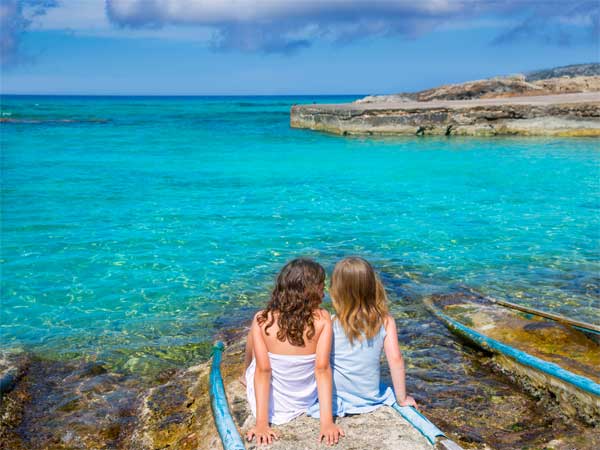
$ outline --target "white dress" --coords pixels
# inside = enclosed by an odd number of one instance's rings
[[[316,403],[318,399],[315,375],[316,354],[304,355],[285,355],[268,353],[271,367],[271,385],[269,401],[269,422],[276,425],[286,423],[306,412],[308,408]],[[256,366],[256,362],[254,358],[246,371],[245,375],[247,387],[247,398],[254,416],[256,417],[256,401],[254,385],[254,377]]]

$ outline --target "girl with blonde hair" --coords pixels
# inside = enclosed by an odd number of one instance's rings
[[[415,400],[406,394],[404,361],[399,346],[395,321],[388,313],[386,293],[382,283],[370,264],[365,259],[358,257],[349,257],[342,260],[335,266],[331,279],[330,293],[336,314],[333,318],[333,337],[331,353],[331,365],[333,372],[333,415],[338,416],[370,412],[383,405],[391,405],[396,402],[402,406],[417,406]],[[382,350],[385,354],[390,370],[394,390],[380,383],[380,361]],[[314,406],[308,413],[315,417],[319,416],[319,410]]]

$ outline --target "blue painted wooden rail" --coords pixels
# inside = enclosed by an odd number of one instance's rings
[[[521,364],[545,373],[570,384],[588,393],[600,396],[600,385],[589,379],[566,370],[554,363],[546,361],[493,339],[469,328],[448,316],[435,307],[431,301],[427,301],[426,304],[430,310],[450,328],[470,339],[482,347],[490,351],[503,354],[515,360]]]
[[[444,433],[412,406],[399,406],[396,402],[391,406],[406,420],[415,428],[433,445],[435,445],[437,440],[441,437],[445,437]]]
[[[229,410],[220,369],[224,344],[220,341],[215,343],[212,354],[213,359],[209,379],[209,389],[214,420],[223,445],[224,450],[244,450],[245,446],[231,415]]]

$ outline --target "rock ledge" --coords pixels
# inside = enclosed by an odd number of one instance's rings
[[[435,135],[484,136],[507,135],[536,136],[566,136],[589,137],[600,136],[600,92],[552,95],[466,100],[402,101],[394,101],[343,104],[296,105],[291,108],[290,125],[294,128],[303,128],[343,135]]]

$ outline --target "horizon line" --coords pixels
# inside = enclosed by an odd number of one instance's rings
[[[332,93],[306,94],[225,94],[126,94],[122,93],[120,94],[106,93],[102,94],[66,93],[0,93],[0,97],[8,96],[19,97],[56,97],[60,96],[65,97],[287,97],[295,97],[336,96],[356,96],[377,95],[379,94],[349,93],[336,94]]]

